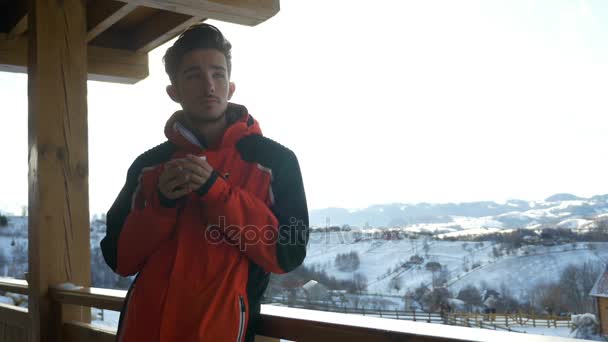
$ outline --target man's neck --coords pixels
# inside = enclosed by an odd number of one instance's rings
[[[221,139],[227,127],[226,115],[222,115],[218,120],[212,121],[194,121],[190,120],[188,116],[186,116],[187,123],[190,129],[194,131],[197,136],[202,136],[205,140],[208,147],[213,148],[217,146],[221,141]]]

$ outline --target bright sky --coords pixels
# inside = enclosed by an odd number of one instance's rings
[[[265,134],[294,150],[299,157],[310,209],[334,206],[353,208],[388,202],[431,202],[520,199],[541,199],[556,192],[568,192],[583,196],[608,193],[606,148],[608,140],[608,0],[455,0],[434,1],[282,0],[279,15],[254,28],[215,22],[233,44],[233,80],[238,85],[233,101],[244,104],[260,123]],[[134,86],[89,82],[90,196],[91,215],[107,211],[122,186],[130,163],[139,154],[164,140],[163,129],[166,118],[179,107],[164,94],[167,81],[161,60],[166,44],[150,54],[150,77]],[[0,136],[3,160],[0,209],[18,212],[27,201],[27,75],[0,73],[3,132]]]

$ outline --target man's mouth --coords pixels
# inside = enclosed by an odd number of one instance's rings
[[[204,104],[214,104],[219,103],[219,100],[215,98],[205,98],[200,101]]]

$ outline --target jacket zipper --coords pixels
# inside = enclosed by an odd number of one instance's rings
[[[246,310],[245,303],[243,298],[240,294],[239,297],[239,304],[240,310],[239,315],[240,313],[239,326],[238,331],[237,342],[241,342],[244,333],[244,329],[246,314]]]

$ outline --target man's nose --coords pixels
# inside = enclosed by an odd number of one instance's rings
[[[204,78],[204,82],[205,90],[208,94],[213,94],[215,91],[215,86],[213,80],[213,78],[209,75],[208,75]]]

